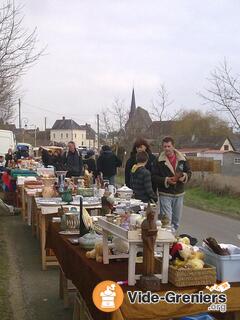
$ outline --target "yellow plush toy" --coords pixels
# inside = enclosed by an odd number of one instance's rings
[[[171,254],[173,258],[172,263],[175,267],[180,268],[187,268],[196,270],[200,270],[204,268],[204,256],[203,252],[199,251],[194,251],[194,247],[190,245],[190,240],[187,236],[182,238],[178,238],[176,243],[172,248]]]
[[[185,266],[187,268],[193,269],[196,270],[200,270],[204,268],[204,253],[200,251],[194,251],[190,258],[187,262]]]
[[[90,259],[96,259],[97,262],[102,263],[103,261],[103,246],[102,242],[98,242],[95,244],[95,248],[93,250],[89,251],[86,252],[86,257]]]

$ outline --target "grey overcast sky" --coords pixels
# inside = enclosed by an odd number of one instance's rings
[[[123,98],[127,106],[130,106],[131,92],[134,83],[137,105],[148,108],[160,84],[165,84],[174,102],[171,109],[186,108],[203,108],[202,101],[196,94],[206,86],[206,79],[212,69],[226,57],[235,72],[240,72],[240,42],[239,38],[240,20],[240,0],[232,0],[101,0],[18,0],[17,2],[24,5],[22,10],[25,16],[24,24],[31,30],[36,26],[38,30],[39,47],[47,45],[47,52],[22,80],[22,100],[23,118],[28,118],[28,124],[43,127],[45,115],[49,128],[57,118],[64,116],[74,119],[81,124],[87,122],[95,126],[95,116],[103,108],[112,104],[115,97]]]

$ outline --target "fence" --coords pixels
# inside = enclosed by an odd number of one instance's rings
[[[221,173],[221,161],[215,160],[211,159],[213,158],[194,157],[189,157],[188,160],[189,163],[192,171],[197,172],[208,172],[217,173]]]

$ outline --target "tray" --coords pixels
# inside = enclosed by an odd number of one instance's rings
[[[63,230],[65,231],[59,231],[59,234],[64,235],[79,235],[79,231]]]

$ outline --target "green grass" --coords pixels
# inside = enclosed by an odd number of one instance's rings
[[[240,199],[228,196],[218,196],[215,194],[211,192],[207,192],[198,187],[193,187],[195,188],[190,188],[186,190],[185,199],[185,205],[192,207],[198,208],[203,210],[210,211],[223,214],[226,214],[240,218]]]
[[[4,222],[2,217],[0,215],[0,319],[3,320],[9,320],[13,319],[13,318],[10,306],[9,296],[8,292],[9,276],[9,265],[6,247],[6,243],[3,238],[3,232],[1,228],[1,226]]]
[[[119,168],[118,171],[116,178],[116,182],[117,186],[120,186],[124,185],[125,181],[125,177],[124,168]]]

